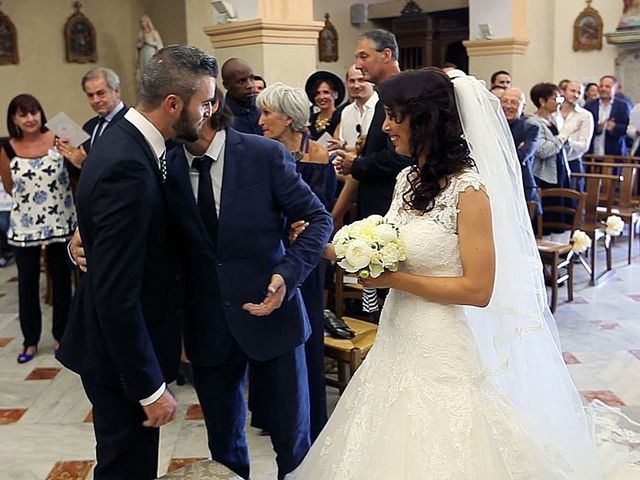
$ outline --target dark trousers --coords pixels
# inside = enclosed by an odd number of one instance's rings
[[[82,380],[85,391],[93,407],[93,422],[96,439],[96,454],[97,462],[94,472],[94,480],[151,480],[157,478],[158,449],[159,441],[159,428],[143,427],[142,422],[147,418],[139,403],[127,400],[121,388],[97,384],[83,376]]]
[[[24,339],[23,346],[37,345],[41,337],[42,325],[42,316],[40,304],[40,268],[41,246],[32,247],[14,247],[16,261],[18,272],[19,306],[20,323]],[[54,339],[60,342],[68,318],[71,296],[71,277],[67,258],[66,243],[55,243],[46,246],[46,256],[48,268],[51,275],[53,298],[53,325],[52,330]]]
[[[278,475],[279,480],[298,466],[310,447],[309,424],[309,401],[304,346],[300,345],[293,350],[271,360],[260,362],[249,359],[234,342],[228,359],[224,364],[216,366],[193,365],[194,384],[205,419],[209,448],[213,459],[223,464],[245,479],[249,478],[249,458],[245,432],[246,409],[244,402],[243,392],[248,364],[252,365],[252,387],[259,392],[258,398],[266,402],[257,406],[264,417],[264,426],[270,433],[273,446],[277,455]]]

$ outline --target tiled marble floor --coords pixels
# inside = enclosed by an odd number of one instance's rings
[[[49,310],[45,310],[45,327],[39,353],[32,362],[18,366],[15,359],[21,348],[21,337],[17,314],[17,290],[15,265],[0,270],[0,478],[10,480],[83,480],[90,477],[94,455],[94,440],[91,422],[90,405],[84,394],[77,376],[61,367],[52,355]],[[622,410],[635,420],[640,421],[640,257],[635,255],[633,266],[626,266],[625,238],[614,251],[616,273],[597,287],[589,287],[585,272],[577,265],[576,298],[572,304],[563,303],[566,297],[563,288],[556,317],[559,325],[566,362],[577,386],[587,400],[598,398],[611,405],[621,406]],[[193,388],[172,386],[180,405],[178,419],[162,429],[159,473],[208,456],[204,424]],[[252,460],[252,479],[265,480],[275,478],[275,462],[269,439],[258,435],[251,427],[248,432]],[[336,392],[329,387],[330,404],[335,404]]]

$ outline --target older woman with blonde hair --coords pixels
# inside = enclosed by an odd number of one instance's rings
[[[259,123],[265,136],[279,141],[290,151],[296,163],[298,172],[329,211],[333,201],[336,185],[336,175],[327,150],[311,139],[307,131],[309,103],[305,90],[289,86],[279,82],[265,88],[257,97],[256,101],[261,113]],[[327,420],[326,399],[324,376],[324,360],[323,277],[322,266],[318,265],[310,274],[302,285],[301,290],[310,322],[312,332],[306,344],[307,368],[309,380],[311,427],[312,440],[318,435]]]

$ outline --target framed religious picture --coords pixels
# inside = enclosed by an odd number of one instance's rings
[[[329,20],[330,16],[327,12],[325,15],[325,23],[324,27],[319,34],[319,60],[322,62],[334,62],[338,61],[338,37],[336,29]]]
[[[96,40],[96,35],[94,27],[86,16],[80,12],[81,3],[77,0],[74,4],[75,11],[69,18],[66,23],[64,32],[65,36],[66,58],[68,63],[88,63],[97,61]]]
[[[19,60],[17,46],[17,33],[14,25],[10,18],[0,11],[0,65],[14,64],[18,64]]]
[[[591,7],[591,0],[587,0],[587,7],[580,12],[574,23],[573,50],[578,51],[602,50],[603,21],[598,11]]]

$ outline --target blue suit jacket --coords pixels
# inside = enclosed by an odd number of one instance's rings
[[[626,132],[629,121],[630,110],[627,103],[615,98],[612,104],[610,118],[616,121],[616,127],[611,131],[605,131],[605,154],[618,155],[626,155],[627,151],[626,142]],[[594,132],[588,154],[593,152],[593,143],[596,136],[602,133],[602,128],[598,125],[599,111],[599,99],[587,102],[584,107],[592,114],[594,121]]]
[[[129,401],[136,402],[153,394],[164,380],[168,383],[175,379],[179,362],[181,316],[184,302],[181,289],[181,267],[175,254],[178,249],[169,219],[160,173],[155,156],[142,134],[124,118],[103,134],[92,150],[83,167],[78,192],[78,222],[89,268],[83,276],[73,299],[58,358],[65,366],[97,383],[122,388]]]
[[[530,122],[525,117],[521,117],[509,124],[509,126],[512,134],[521,168],[522,174],[525,197],[527,201],[535,201],[537,205],[537,212],[542,213],[540,197],[537,191],[537,186],[533,172],[533,162],[540,132],[538,126]]]
[[[303,343],[311,331],[298,287],[319,261],[321,252],[332,232],[332,220],[318,199],[299,176],[290,155],[281,144],[267,138],[240,133],[228,128],[227,133],[219,218],[219,232],[216,246],[206,230],[199,214],[189,178],[189,169],[182,147],[174,149],[168,155],[168,172],[167,193],[172,214],[183,233],[188,302],[185,325],[184,338],[187,354],[193,363],[203,365],[218,365],[225,362],[234,340],[250,358],[261,361],[276,357]],[[271,275],[280,273],[286,281],[287,295],[281,307],[267,317],[256,317],[241,308],[245,302],[259,303],[264,299]],[[310,224],[296,242],[285,251],[282,240],[287,218],[307,220]]]

